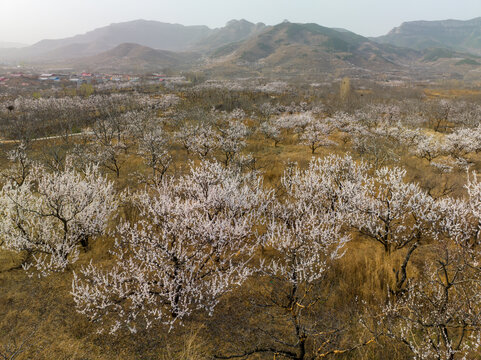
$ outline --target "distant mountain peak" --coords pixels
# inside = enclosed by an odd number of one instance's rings
[[[226,27],[239,24],[239,23],[246,24],[254,24],[244,19],[232,19],[226,23]]]

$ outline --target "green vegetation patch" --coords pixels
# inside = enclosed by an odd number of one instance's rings
[[[472,59],[464,59],[459,61],[454,65],[469,65],[476,66],[481,65],[481,63],[478,62]]]
[[[443,58],[453,58],[454,56],[454,52],[448,49],[438,48],[434,48],[426,51],[426,55],[423,57],[422,61],[425,62],[433,62]]]

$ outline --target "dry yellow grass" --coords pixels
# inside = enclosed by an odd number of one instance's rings
[[[424,92],[428,98],[447,98],[451,99],[464,98],[470,98],[477,97],[481,96],[481,91],[472,89],[425,89]]]

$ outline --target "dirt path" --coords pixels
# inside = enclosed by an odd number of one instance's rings
[[[43,137],[39,138],[31,139],[31,141],[40,141],[47,140],[58,139],[64,137],[64,135],[56,135],[58,136]],[[70,137],[85,136],[92,135],[95,133],[91,132],[83,132],[79,133],[71,134],[67,135]],[[10,140],[0,139],[0,144],[12,144],[18,142],[18,140]]]

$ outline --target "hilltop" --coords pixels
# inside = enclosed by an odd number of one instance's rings
[[[73,68],[84,70],[110,72],[108,71],[134,72],[139,73],[159,71],[168,68],[174,67],[178,68],[183,65],[191,63],[199,55],[194,53],[178,53],[169,51],[152,49],[148,47],[132,43],[123,43],[112,49],[93,56],[77,59],[70,63]]]
[[[417,57],[417,52],[409,50],[400,51],[400,49],[376,43],[366,38],[345,30],[340,31],[314,24],[300,24],[286,22],[267,28],[260,33],[244,41],[231,44],[218,48],[210,54],[211,62],[208,67],[212,70],[223,68],[236,68],[240,70],[254,69],[263,72],[283,72],[294,73],[302,71],[317,72],[331,72],[341,68],[348,69],[362,68],[367,69],[392,69],[401,67],[408,64]]]
[[[421,50],[431,48],[445,48],[456,51],[465,52],[481,55],[481,16],[467,21],[457,20],[427,21],[418,21],[406,22],[395,28],[386,35],[372,39],[380,43],[384,43]]]

